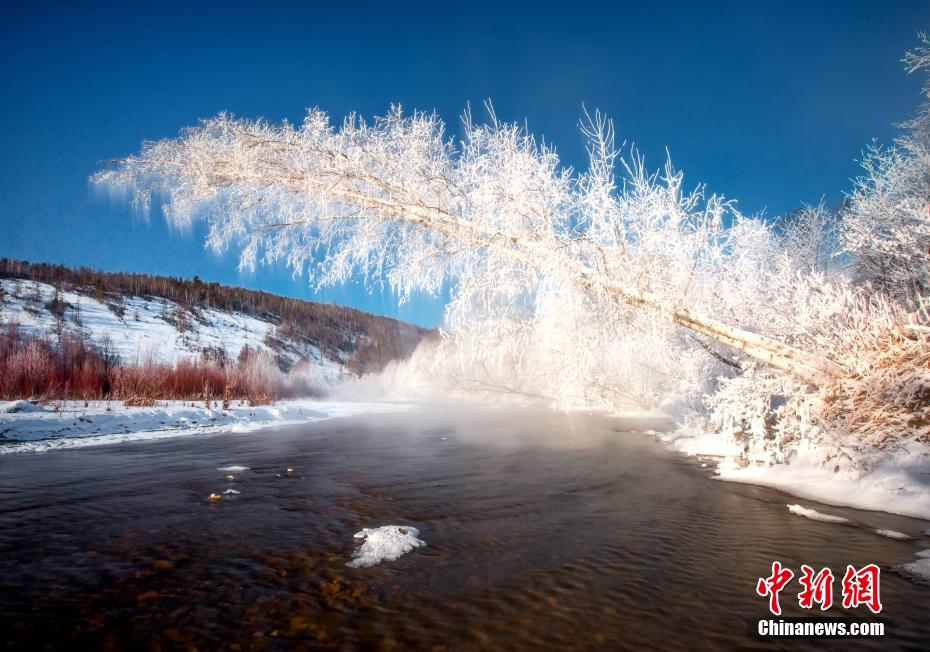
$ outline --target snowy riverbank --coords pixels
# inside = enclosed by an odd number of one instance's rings
[[[839,506],[886,512],[911,517],[930,520],[930,447],[914,442],[893,450],[874,452],[868,471],[829,468],[822,463],[822,456],[805,441],[786,463],[748,465],[737,463],[739,447],[732,438],[720,433],[709,433],[685,428],[658,434],[672,449],[693,456],[705,456],[716,458],[718,477],[723,480],[768,486],[799,497]]]
[[[207,408],[202,404],[180,401],[158,401],[153,407],[126,407],[119,401],[61,401],[46,405],[34,405],[25,401],[0,402],[0,454],[16,452],[44,452],[48,450],[221,432],[245,432],[272,426],[292,424],[373,413],[407,410],[409,405],[389,402],[360,402],[301,399],[280,401],[272,405],[250,406],[245,402],[233,401],[227,411],[219,407]]]
[[[908,448],[888,453],[874,468],[859,475],[852,472],[835,473],[814,461],[812,457],[802,452],[786,464],[739,467],[726,460],[719,467],[720,479],[769,486],[797,496],[835,505],[867,510],[882,511],[922,519],[930,520],[930,449],[913,444]]]

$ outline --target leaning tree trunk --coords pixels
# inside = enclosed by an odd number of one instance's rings
[[[846,376],[847,371],[829,358],[813,354],[762,335],[734,327],[681,307],[670,309],[654,294],[629,287],[608,278],[581,264],[564,262],[571,265],[570,276],[577,285],[591,291],[602,290],[616,300],[635,307],[654,311],[666,316],[674,323],[741,351],[755,359],[782,370],[806,382],[821,385]],[[397,203],[355,191],[340,190],[336,192],[339,200],[363,208],[383,211],[394,218],[445,234],[480,247],[492,248],[542,272],[547,254],[540,243],[528,242],[504,233],[488,233],[476,228],[474,224],[440,208]]]
[[[236,184],[254,185],[258,188],[274,187],[296,194],[312,193],[358,210],[325,218],[312,216],[296,222],[267,223],[265,229],[285,229],[303,223],[368,219],[397,222],[441,234],[467,246],[496,251],[541,273],[557,272],[584,290],[604,294],[634,307],[658,312],[676,324],[741,351],[749,356],[815,385],[821,385],[846,376],[846,371],[831,359],[798,349],[768,337],[740,329],[681,307],[670,306],[654,294],[624,285],[574,260],[563,258],[555,260],[550,244],[521,238],[514,234],[489,231],[439,206],[425,204],[416,193],[410,194],[375,176],[341,169],[335,163],[322,169],[296,169],[290,165],[263,162],[261,169],[244,171],[236,167],[238,163],[227,158],[208,158],[196,161],[145,159],[146,164],[171,169],[174,175],[188,177],[217,192]],[[344,155],[338,152],[318,152],[337,162]],[[122,161],[125,166],[133,163],[130,159]]]

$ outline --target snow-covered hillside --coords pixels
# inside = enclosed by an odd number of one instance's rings
[[[2,292],[0,306],[0,324],[17,324],[21,332],[55,340],[62,333],[79,336],[99,350],[119,356],[121,363],[133,364],[149,361],[174,363],[181,359],[196,357],[209,350],[222,350],[233,360],[245,346],[267,351],[276,358],[281,366],[288,367],[304,357],[317,366],[325,378],[334,379],[343,372],[345,364],[322,355],[320,348],[304,341],[287,340],[279,337],[274,323],[247,314],[207,308],[186,309],[167,299],[148,297],[123,297],[119,303],[98,300],[90,295],[56,288],[46,283],[17,279],[1,279]]]

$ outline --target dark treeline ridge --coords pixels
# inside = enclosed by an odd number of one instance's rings
[[[61,265],[0,258],[0,278],[32,280],[86,294],[104,302],[129,296],[167,299],[188,310],[207,308],[248,314],[275,324],[279,340],[303,341],[316,345],[329,359],[345,361],[354,372],[361,373],[377,371],[392,360],[406,358],[429,331],[401,321],[334,304],[311,302],[244,288],[203,281],[197,277],[190,279],[122,272],[105,272],[89,267],[71,268]]]

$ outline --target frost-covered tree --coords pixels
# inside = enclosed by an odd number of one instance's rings
[[[916,305],[930,290],[930,103],[924,103],[914,118],[904,124],[904,132],[891,147],[885,148],[873,143],[867,150],[862,163],[865,173],[857,182],[855,190],[850,196],[845,214],[843,234],[846,247],[854,256],[862,277],[880,290],[897,299],[904,299]],[[905,55],[904,62],[909,73],[930,69],[930,39],[921,33],[921,46]],[[930,99],[930,80],[923,87],[924,94]]]
[[[781,241],[784,252],[791,257],[798,269],[808,272],[829,273],[839,271],[844,265],[841,254],[841,245],[839,241],[839,212],[827,209],[822,201],[816,206],[807,205],[780,218],[774,224],[775,232]]]
[[[840,221],[822,206],[808,207],[775,225],[740,214],[733,203],[700,187],[688,191],[670,162],[654,173],[635,150],[615,148],[612,125],[598,113],[583,122],[590,161],[582,173],[564,168],[553,150],[519,126],[491,119],[481,125],[466,114],[461,140],[450,139],[437,115],[394,110],[370,123],[352,115],[337,126],[315,108],[299,126],[220,116],[183,131],[179,137],[151,143],[95,176],[95,181],[131,193],[143,209],[157,196],[168,219],[181,226],[200,218],[209,224],[208,244],[217,249],[239,248],[241,266],[280,260],[324,285],[361,277],[372,283],[388,283],[405,298],[412,292],[453,288],[442,339],[417,352],[412,363],[391,365],[384,377],[426,391],[439,386],[470,395],[521,396],[564,405],[657,408],[678,412],[706,410],[712,428],[732,434],[747,459],[784,460],[804,441],[816,442],[832,465],[845,458],[858,467],[860,451],[930,439],[930,322],[923,307],[927,288],[927,163],[930,159],[930,109],[924,109],[891,153],[881,153],[849,199]],[[906,59],[913,70],[926,67],[929,54],[923,49]]]
[[[449,315],[450,328],[489,310],[525,311],[544,287],[572,287],[592,302],[619,304],[653,311],[679,325],[726,344],[811,383],[843,376],[843,368],[823,357],[690,309],[691,298],[725,255],[732,239],[724,218],[742,219],[728,201],[699,189],[683,192],[682,175],[667,164],[663,174],[649,173],[635,151],[629,162],[619,157],[610,123],[597,114],[583,128],[589,139],[590,167],[578,175],[562,167],[554,151],[518,126],[499,122],[493,115],[486,125],[464,118],[464,138],[457,144],[445,136],[443,123],[435,115],[416,113],[405,117],[398,108],[369,124],[354,115],[335,128],[321,110],[311,109],[300,127],[220,116],[183,131],[179,137],[145,144],[140,153],[95,176],[97,182],[132,191],[137,203],[147,208],[154,194],[162,195],[165,215],[178,225],[201,217],[209,222],[209,244],[220,250],[233,243],[241,248],[241,265],[251,268],[257,260],[284,260],[297,272],[308,268],[319,283],[340,283],[359,273],[369,279],[387,281],[404,296],[415,290],[436,292],[450,279],[456,289]],[[614,168],[619,160],[623,176],[618,182]],[[485,332],[485,342],[493,341],[494,333]]]

